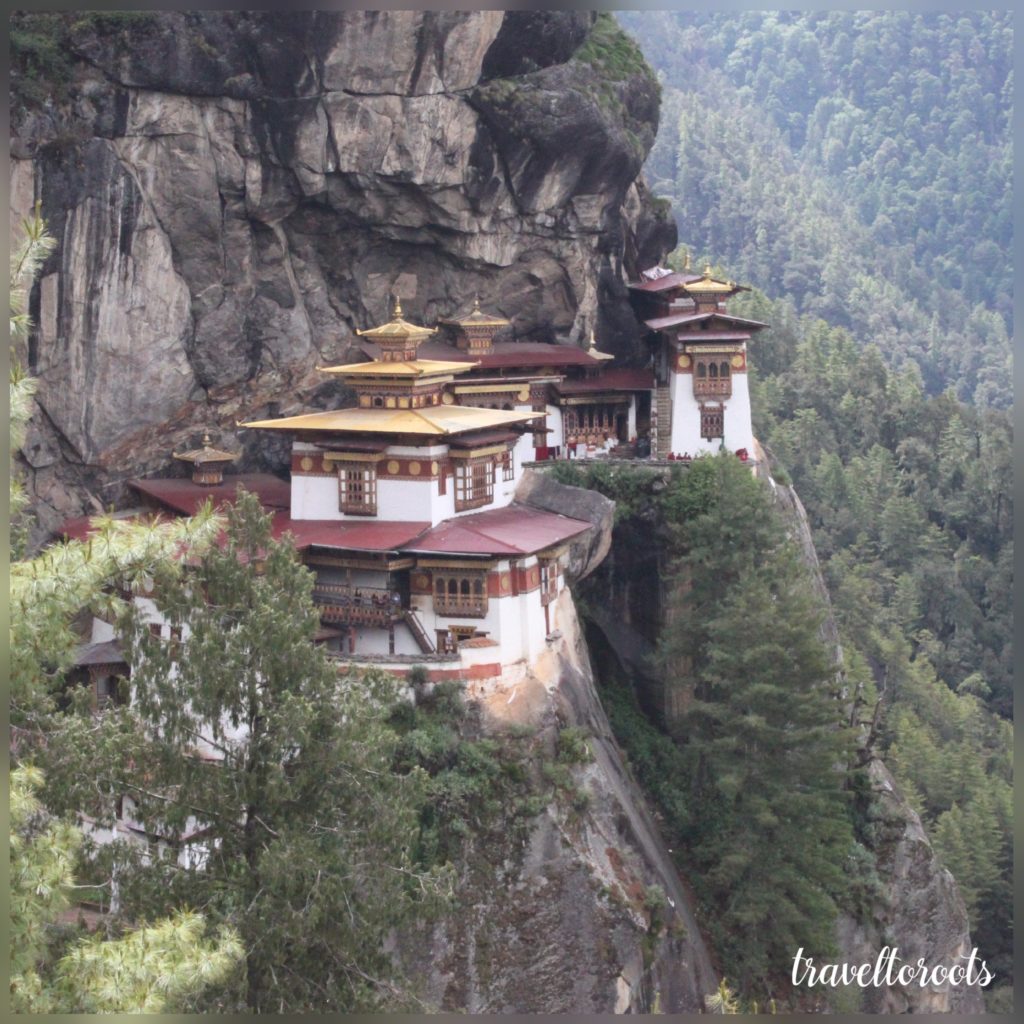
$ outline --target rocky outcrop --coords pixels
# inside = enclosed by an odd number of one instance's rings
[[[134,15],[41,15],[60,48],[59,64],[32,64],[31,22],[20,22],[14,64],[12,212],[18,217],[38,198],[59,245],[32,297],[38,329],[26,355],[40,382],[38,414],[23,468],[44,531],[69,513],[122,499],[125,477],[170,468],[169,453],[205,426],[230,432],[238,419],[339,402],[344,397],[315,373],[315,365],[347,358],[355,329],[383,319],[396,292],[411,318],[427,322],[464,308],[472,295],[512,319],[511,338],[579,343],[594,325],[605,349],[629,356],[637,327],[625,296],[624,277],[656,260],[674,240],[672,226],[637,179],[657,123],[658,84],[607,17],[571,12],[166,12]],[[242,436],[248,467],[277,468],[280,455],[262,441]],[[50,100],[32,100],[43,73]]]
[[[426,1005],[448,1012],[494,1013],[574,1012],[587,1013],[702,1012],[705,997],[717,990],[718,980],[691,909],[689,897],[641,794],[623,761],[594,688],[592,671],[570,594],[564,591],[553,609],[558,637],[516,685],[469,689],[487,733],[525,727],[534,732],[536,749],[526,769],[537,774],[545,759],[553,757],[559,731],[572,726],[586,735],[591,757],[571,769],[575,797],[554,799],[518,837],[510,831],[474,836],[472,849],[459,867],[456,907],[437,924],[400,937],[395,952],[407,973],[418,981]]]
[[[570,544],[565,569],[567,582],[573,584],[589,575],[603,562],[611,547],[615,505],[613,501],[594,491],[558,483],[545,473],[527,469],[516,487],[516,500],[540,509],[591,523],[594,528]]]

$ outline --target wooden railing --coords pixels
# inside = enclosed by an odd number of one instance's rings
[[[698,397],[731,397],[732,376],[715,378],[700,378],[694,375],[693,382],[693,394]]]
[[[433,600],[435,613],[440,615],[482,618],[486,616],[488,608],[488,600],[486,596],[446,595],[435,594]]]

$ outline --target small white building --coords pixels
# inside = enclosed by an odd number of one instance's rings
[[[658,388],[657,413],[660,418],[656,423],[655,451],[659,456],[689,457],[726,450],[748,459],[753,455],[754,444],[747,370],[747,344],[752,334],[768,325],[728,314],[725,300],[747,288],[712,276],[709,265],[701,275],[684,272],[661,272],[631,286],[633,296],[654,338],[653,359]]]

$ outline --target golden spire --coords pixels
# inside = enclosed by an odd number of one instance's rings
[[[684,271],[691,271],[691,258],[689,250],[686,250],[684,257],[684,265],[683,267]]]
[[[401,318],[403,314],[400,302],[400,298],[396,293],[395,297],[395,301],[393,313],[393,319],[397,320]]]
[[[704,269],[703,274],[705,278],[711,278],[712,268],[710,263],[706,263]]]

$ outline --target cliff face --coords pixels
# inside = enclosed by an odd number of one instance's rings
[[[585,731],[592,759],[571,769],[576,798],[559,797],[530,822],[524,834],[477,835],[459,870],[457,906],[436,925],[401,937],[395,951],[406,972],[420,981],[422,998],[442,1011],[480,1013],[597,1013],[702,1013],[705,997],[717,990],[718,980],[690,906],[690,899],[640,792],[624,763],[595,690],[587,649],[579,629],[571,596],[565,591],[552,609],[558,637],[527,675],[493,690],[477,685],[469,694],[480,710],[485,735],[527,726],[536,738],[529,768],[535,774],[554,751],[560,730],[569,727]]]
[[[873,757],[866,766],[877,839],[870,850],[880,884],[877,901],[858,919],[842,913],[837,923],[838,961],[852,964],[873,963],[883,946],[898,947],[902,962],[952,965],[972,949],[966,908],[951,873],[940,865],[918,815],[907,802],[883,762]],[[666,484],[666,477],[651,473],[647,482],[650,501],[638,500],[633,514],[615,525],[610,554],[583,588],[588,619],[631,679],[648,714],[666,721],[670,729],[685,729],[685,700],[651,664],[660,632],[671,627],[671,594],[665,583],[671,576],[664,554],[668,540],[654,498]],[[983,1013],[985,1004],[979,988],[894,986],[858,991],[861,1011],[879,1013]],[[827,607],[829,602],[804,508],[794,489],[771,481],[775,501],[811,572],[812,584]],[[821,639],[833,652],[836,665],[842,666],[843,655],[835,620],[829,613],[821,625]],[[757,449],[757,459],[767,465],[763,450]]]
[[[29,488],[44,533],[67,515],[121,500],[126,477],[168,468],[170,452],[204,426],[232,432],[236,419],[324,405],[340,396],[313,368],[345,358],[355,329],[385,319],[394,292],[413,319],[429,322],[467,307],[473,295],[513,320],[513,338],[578,343],[594,325],[605,348],[628,355],[635,332],[623,278],[655,260],[674,242],[674,228],[660,215],[637,176],[658,122],[658,85],[621,34],[590,12],[415,12],[173,13],[129,16],[50,15],[64,55],[45,103],[20,100],[39,88],[31,62],[14,61],[12,214],[23,217],[36,197],[59,245],[32,297],[38,329],[26,357],[40,380],[39,408],[23,453]],[[284,451],[244,437],[247,467],[281,464]]]

